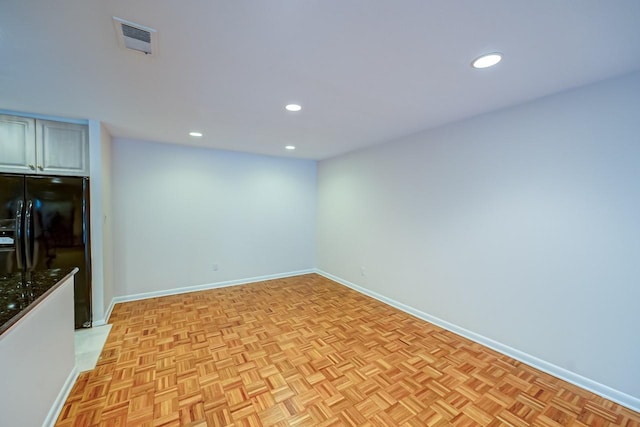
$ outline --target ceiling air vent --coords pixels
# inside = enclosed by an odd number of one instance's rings
[[[113,17],[116,32],[120,46],[137,51],[141,52],[147,55],[152,55],[157,54],[157,34],[156,30],[151,28],[116,17]]]

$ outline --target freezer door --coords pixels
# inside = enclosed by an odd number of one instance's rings
[[[78,266],[79,270],[75,277],[75,320],[76,328],[91,327],[91,293],[88,233],[88,182],[85,178],[69,177],[34,177],[26,178],[25,219],[25,239],[28,244],[25,250],[26,265],[28,270],[34,271]]]
[[[24,188],[24,178],[21,176],[0,174],[0,277],[7,277],[22,270],[24,264],[23,239]]]

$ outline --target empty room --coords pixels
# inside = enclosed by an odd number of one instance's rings
[[[569,426],[640,426],[640,3],[636,0],[443,1],[225,0],[107,0],[2,0],[0,12],[0,426]]]

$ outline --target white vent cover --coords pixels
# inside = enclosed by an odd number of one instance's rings
[[[120,46],[126,48],[141,52],[147,55],[152,55],[157,54],[157,33],[155,29],[125,20],[114,16],[113,19],[118,40]]]

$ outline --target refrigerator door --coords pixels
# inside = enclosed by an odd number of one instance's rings
[[[78,267],[79,271],[75,276],[75,328],[91,327],[92,316],[91,303],[91,291],[88,232],[89,228],[88,217],[88,180],[84,178],[46,176],[41,177],[29,176],[26,180],[25,215],[25,263],[28,271],[32,271],[70,267]]]
[[[6,277],[22,271],[24,265],[23,236],[24,192],[24,177],[13,175],[0,175],[0,277]]]

